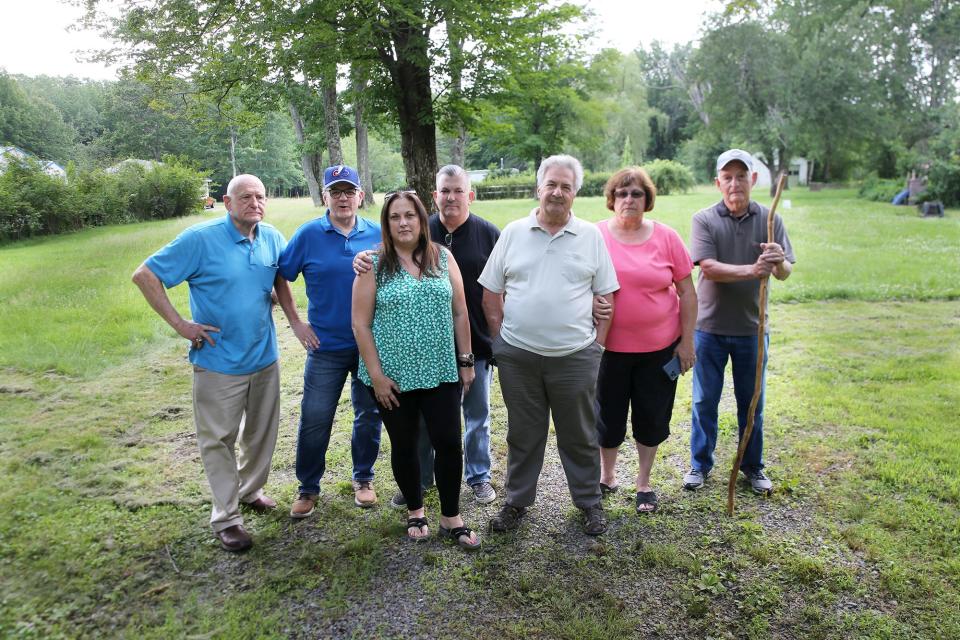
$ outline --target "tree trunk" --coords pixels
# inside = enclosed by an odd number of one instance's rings
[[[450,60],[451,102],[455,104],[463,99],[462,90],[463,44],[463,38],[454,20],[448,18],[446,22],[448,37],[448,45]],[[467,137],[466,126],[459,114],[454,109],[455,126],[450,162],[461,167],[465,167],[465,148]]]
[[[364,208],[376,205],[372,180],[372,174],[369,161],[369,151],[368,130],[364,119],[365,107],[364,95],[367,85],[366,79],[362,78],[357,66],[351,65],[351,82],[354,95],[354,118],[357,153],[357,167],[364,193],[363,206]]]
[[[411,25],[408,17],[398,14],[392,17],[391,28],[392,50],[381,46],[378,53],[391,76],[401,135],[401,150],[408,186],[415,190],[428,210],[431,201],[437,167],[436,134],[430,78],[428,46],[430,33],[421,20],[419,25]],[[396,51],[396,58],[391,54]]]
[[[334,67],[329,75],[325,74],[322,83],[321,93],[324,116],[324,126],[329,158],[331,166],[344,164],[343,154],[340,142],[339,111],[337,102],[336,71]]]
[[[777,149],[776,157],[777,159],[776,166],[771,166],[772,171],[775,167],[775,173],[773,170],[771,173],[770,198],[775,198],[778,179],[780,175],[788,170],[790,158],[786,149],[782,147]],[[787,189],[787,185],[785,185],[785,190]]]
[[[315,207],[323,207],[320,185],[317,176],[320,171],[322,157],[316,154],[308,153],[304,148],[301,153],[301,164],[311,198]],[[302,148],[306,141],[303,121],[295,104],[291,101],[288,105],[297,140]]]
[[[233,178],[237,176],[236,151],[236,131],[234,127],[230,127],[230,157],[232,173]]]

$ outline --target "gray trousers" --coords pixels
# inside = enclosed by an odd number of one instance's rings
[[[193,405],[198,444],[213,499],[211,526],[216,532],[244,522],[239,510],[239,502],[251,502],[262,496],[262,488],[267,480],[277,436],[279,417],[279,368],[276,362],[261,370],[247,375],[225,375],[194,366]],[[239,451],[235,455],[234,448],[239,440]]]
[[[507,344],[500,336],[494,340],[493,349],[499,371],[500,385],[508,416],[508,467],[506,484],[507,502],[515,507],[527,507],[534,503],[538,480],[542,469],[551,413],[555,429],[559,454],[573,502],[578,508],[587,508],[600,502],[600,456],[596,426],[595,401],[596,382],[602,349],[596,342],[575,353],[560,357],[546,357]]]

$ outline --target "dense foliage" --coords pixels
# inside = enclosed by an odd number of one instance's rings
[[[10,161],[0,176],[0,241],[72,231],[87,227],[175,217],[193,214],[202,210],[204,193],[203,174],[168,157],[167,162],[148,169],[135,164],[125,166],[113,174],[102,170],[84,171],[71,167],[68,180],[46,174],[36,160]]]

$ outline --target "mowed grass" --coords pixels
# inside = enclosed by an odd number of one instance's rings
[[[207,531],[208,495],[193,435],[189,378],[182,341],[151,311],[128,277],[140,261],[187,225],[210,216],[96,230],[0,248],[0,505],[0,637],[371,637],[584,638],[631,637],[960,638],[960,348],[960,213],[951,209],[945,219],[917,219],[915,210],[855,200],[850,192],[799,193],[783,211],[800,262],[791,280],[775,283],[766,433],[767,460],[778,491],[768,500],[739,491],[736,517],[725,516],[725,475],[734,451],[735,415],[727,393],[722,413],[717,472],[706,489],[693,495],[680,490],[689,437],[689,376],[681,380],[671,438],[662,447],[654,478],[664,504],[654,518],[638,518],[623,499],[607,504],[612,529],[596,546],[584,543],[575,526],[561,533],[530,523],[518,536],[487,536],[484,553],[468,556],[451,547],[402,545],[398,513],[386,507],[364,512],[352,507],[350,487],[349,403],[342,401],[328,459],[322,513],[306,523],[290,523],[285,511],[296,489],[293,466],[303,354],[277,316],[282,345],[282,420],[269,491],[282,502],[278,514],[246,514],[258,544],[246,555],[223,553]],[[420,585],[422,617],[400,627],[386,611],[379,627],[364,627],[364,616],[397,579]],[[703,187],[693,194],[660,198],[652,215],[689,237],[689,215],[716,200],[713,191]],[[316,213],[306,200],[270,202],[269,219],[287,235]],[[500,225],[529,213],[534,201],[478,202],[474,210]],[[504,468],[505,409],[495,392],[493,442],[499,468]],[[387,437],[377,470],[382,501],[392,493]],[[600,198],[577,200],[577,214],[593,220],[607,215]],[[186,312],[186,289],[172,290],[174,302]],[[397,577],[397,556],[418,571]],[[636,458],[626,447],[623,482]],[[339,620],[338,633],[316,625]]]

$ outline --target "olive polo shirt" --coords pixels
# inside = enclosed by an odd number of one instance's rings
[[[723,201],[693,215],[690,252],[694,263],[698,265],[701,260],[710,259],[733,265],[754,264],[761,253],[760,244],[766,242],[768,209],[753,201],[749,203],[748,212],[739,218],[733,217]],[[735,282],[718,282],[707,279],[700,269],[697,284],[698,308],[697,329],[718,335],[737,336],[755,335],[759,324],[759,280],[755,279]],[[791,263],[796,263],[791,244],[780,216],[774,215],[774,242],[782,246],[787,260]]]

